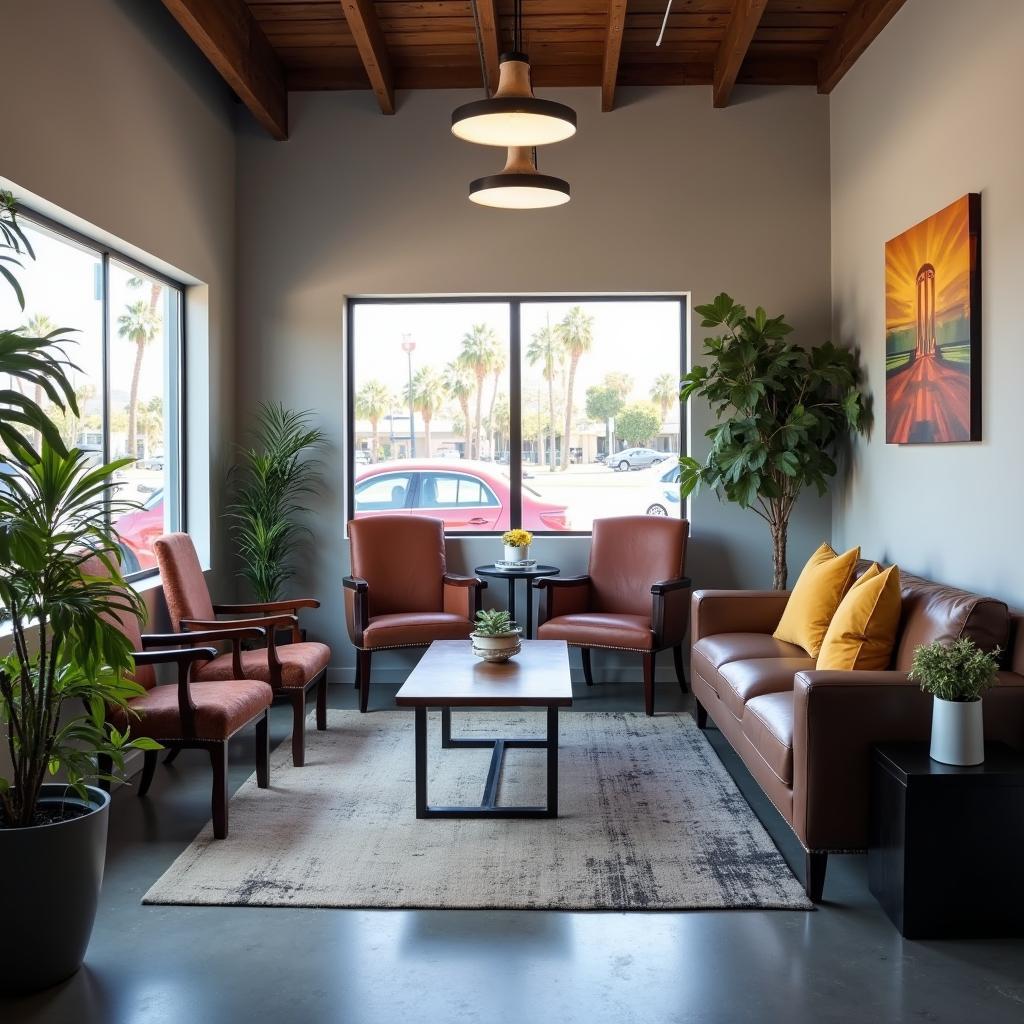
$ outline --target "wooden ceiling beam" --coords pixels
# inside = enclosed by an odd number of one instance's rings
[[[500,46],[498,26],[498,13],[496,7],[496,0],[474,0],[482,41],[484,62],[488,92],[492,95],[498,86]]]
[[[727,106],[742,65],[767,4],[767,0],[737,0],[724,35],[719,46],[715,61],[713,89],[713,103],[716,108]]]
[[[243,0],[163,0],[164,5],[263,127],[277,140],[282,141],[288,138],[287,97],[284,71],[264,33],[253,17]]]
[[[394,114],[395,108],[393,75],[388,51],[372,0],[341,0],[341,5],[371,86],[383,114]]]
[[[904,4],[905,0],[859,0],[856,6],[848,13],[819,57],[818,69],[818,92],[829,94],[872,42]]]
[[[624,31],[627,6],[627,0],[609,0],[608,20],[604,46],[602,76],[602,112],[610,112],[614,107],[614,98]]]

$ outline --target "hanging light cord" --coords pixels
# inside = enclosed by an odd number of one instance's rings
[[[474,19],[478,52],[482,77],[486,98],[491,98],[491,90],[489,78],[487,73],[482,34],[482,30],[480,20],[477,0],[472,0],[472,7]]]
[[[522,53],[522,0],[515,0],[514,11],[514,23],[515,27],[514,36],[514,50],[518,53]]]
[[[672,5],[672,0],[668,0],[660,31],[655,45],[659,47],[661,46],[666,29]]]

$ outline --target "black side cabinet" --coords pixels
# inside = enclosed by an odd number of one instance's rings
[[[883,744],[872,750],[868,865],[870,890],[903,935],[908,938],[1024,934],[1024,756],[1003,744],[986,744],[986,762],[972,767],[949,766],[929,759],[927,743]]]

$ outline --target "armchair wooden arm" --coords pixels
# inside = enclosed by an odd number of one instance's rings
[[[582,613],[589,610],[591,580],[589,574],[572,577],[542,577],[532,581],[532,587],[541,592],[538,609],[537,624],[538,628],[548,620],[563,615]]]
[[[352,576],[345,576],[343,580],[346,624],[351,641],[356,648],[362,647],[363,639],[363,633],[368,624],[368,584],[366,580]]]
[[[217,656],[217,649],[210,647],[190,647],[184,648],[134,652],[133,657],[136,665],[153,665],[172,662],[178,665],[177,695],[179,712],[184,736],[191,737],[195,735],[195,705],[192,699],[189,684],[190,669],[193,662],[200,660],[211,660]]]
[[[263,627],[266,633],[269,679],[272,686],[277,690],[282,684],[282,667],[277,653],[276,632],[280,627],[292,628],[294,637],[297,630],[297,617],[293,615],[274,615],[235,620],[180,619],[182,629],[190,632],[194,629],[205,630],[241,629],[253,627]],[[233,652],[233,671],[243,678],[239,652]]]
[[[244,678],[241,663],[241,642],[246,639],[262,639],[266,637],[266,630],[257,626],[249,626],[242,628],[224,628],[175,634],[151,634],[142,636],[143,647],[160,646],[167,646],[178,643],[205,643],[228,641],[232,642],[232,668],[236,678]]]
[[[298,599],[261,603],[233,604],[217,604],[213,606],[215,614],[255,613],[259,612],[271,614],[282,612],[295,612],[300,609],[310,608],[315,609],[320,607],[319,600],[311,598],[296,598]]]
[[[660,649],[677,646],[682,643],[688,631],[691,582],[689,576],[657,582],[651,586],[652,602],[652,614],[651,623],[655,638],[655,648]]]

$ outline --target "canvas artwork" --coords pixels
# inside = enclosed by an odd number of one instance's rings
[[[886,439],[888,443],[911,444],[977,441],[981,439],[980,262],[980,194],[968,194],[886,243]]]

